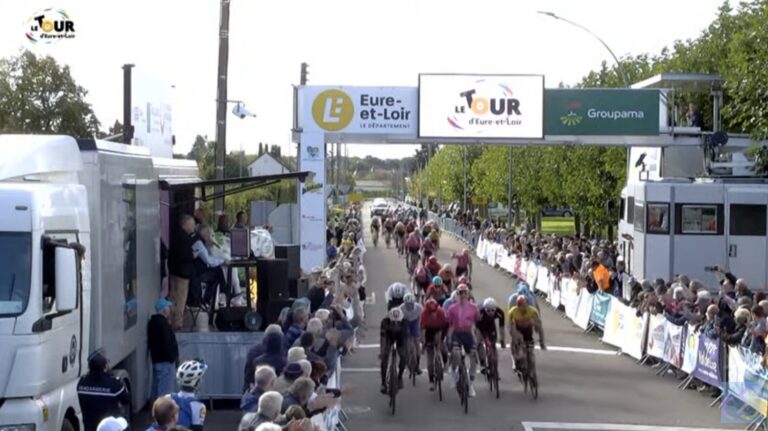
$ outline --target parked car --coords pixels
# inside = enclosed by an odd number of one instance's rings
[[[378,216],[383,216],[387,210],[389,206],[386,202],[375,203],[371,210],[371,217]]]
[[[573,210],[570,208],[546,207],[541,210],[542,216],[553,217],[573,217]]]
[[[507,207],[497,202],[488,204],[488,217],[493,218],[500,218],[498,217],[506,218],[508,215],[508,211]],[[514,209],[512,212],[514,218]]]

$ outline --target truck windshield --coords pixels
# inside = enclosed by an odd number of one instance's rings
[[[32,242],[30,233],[9,232],[0,232],[0,279],[0,317],[7,317],[19,315],[25,311],[29,297],[30,287],[32,252]]]

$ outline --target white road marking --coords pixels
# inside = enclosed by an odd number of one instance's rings
[[[552,422],[522,422],[525,431],[550,430],[564,429],[569,430],[606,431],[727,431],[726,429],[708,428],[682,427],[658,426],[597,423],[574,423]]]
[[[560,346],[547,346],[547,350],[552,351],[557,351],[574,353],[593,354],[598,355],[615,356],[619,356],[620,352],[618,351],[602,349],[593,349],[572,347]],[[381,344],[361,344],[356,347],[359,349],[379,349]],[[536,350],[540,350],[540,346],[536,346]],[[500,348],[500,344],[496,346]]]
[[[372,367],[368,368],[367,367],[353,368],[344,367],[342,372],[347,372],[368,373],[380,373],[380,368],[376,368]],[[426,369],[422,369],[422,373],[426,373],[429,371]]]

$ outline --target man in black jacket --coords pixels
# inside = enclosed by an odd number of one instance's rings
[[[193,252],[193,245],[196,239],[193,235],[195,228],[195,220],[192,216],[184,215],[180,218],[179,228],[174,230],[172,238],[168,261],[169,271],[171,275],[171,285],[170,293],[175,306],[173,310],[172,321],[173,327],[176,331],[183,327],[183,317],[187,299],[190,279],[194,276],[195,272],[194,261],[196,257]]]
[[[78,397],[82,412],[85,431],[96,431],[97,426],[102,419],[112,416],[122,416],[120,405],[130,403],[130,394],[122,382],[108,372],[108,361],[102,350],[97,350],[89,356],[88,361],[89,372],[79,380],[77,388]]]
[[[150,402],[159,397],[173,392],[176,368],[178,361],[178,347],[175,335],[169,320],[173,303],[164,298],[159,298],[155,304],[155,314],[151,317],[147,327],[148,345],[152,362],[152,381]]]

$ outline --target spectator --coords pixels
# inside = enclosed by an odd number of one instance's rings
[[[244,210],[243,212],[242,210],[237,212],[236,217],[236,221],[234,225],[233,224],[233,228],[242,229],[247,229],[249,228],[248,223],[248,215]]]
[[[179,416],[179,408],[173,400],[169,397],[161,397],[154,401],[152,408],[152,415],[154,422],[146,431],[166,431],[175,426]]]
[[[693,103],[689,103],[687,112],[686,117],[686,123],[688,127],[696,127],[700,128],[703,127],[703,120],[702,116],[699,111],[697,105]]]
[[[312,416],[317,412],[310,412],[308,405],[310,399],[315,389],[315,384],[309,377],[300,377],[295,380],[285,396],[282,405],[282,412],[285,412],[290,406],[297,405],[304,409],[306,415],[310,417]]]
[[[304,332],[297,342],[298,347],[302,348],[305,354],[305,358],[312,362],[322,361],[322,359],[316,354],[312,350],[315,344],[315,336],[309,332]]]
[[[735,319],[735,324],[732,330],[722,333],[721,337],[723,341],[729,345],[739,345],[745,337],[750,317],[750,313],[749,310],[743,309],[739,309],[734,313]]]
[[[252,412],[256,411],[260,397],[266,392],[271,391],[277,378],[275,370],[269,366],[259,366],[254,373],[254,383],[250,389],[245,392],[241,399],[240,409],[246,412]]]
[[[273,390],[283,393],[289,390],[294,381],[299,378],[303,376],[304,372],[301,366],[297,361],[292,363],[288,363],[285,367],[282,374],[276,380],[273,386]]]
[[[292,347],[288,350],[287,359],[287,363],[291,363],[296,362],[303,359],[307,359],[307,355],[303,347],[297,346],[296,347]]]
[[[230,226],[229,219],[227,214],[220,214],[218,218],[217,229],[216,227],[216,232],[229,236],[230,232]]]
[[[271,334],[277,334],[281,340],[284,339],[282,329],[278,324],[269,324],[266,329],[261,343],[253,346],[248,352],[246,358],[244,372],[244,384],[243,391],[247,391],[251,386],[254,383],[253,378],[256,367],[254,361],[256,358],[266,353],[266,344],[267,336]],[[274,369],[278,374],[281,370]]]
[[[174,390],[174,376],[179,355],[177,341],[172,327],[169,320],[173,303],[164,298],[160,298],[155,303],[155,314],[151,317],[147,327],[148,345],[152,363],[152,382],[150,402],[161,396],[169,394]]]
[[[597,260],[594,260],[591,262],[589,276],[594,280],[595,284],[599,290],[603,293],[612,293],[609,290],[611,286],[609,272],[607,268],[601,263]]]
[[[302,307],[293,310],[292,315],[292,322],[285,334],[286,345],[292,346],[297,339],[301,336],[306,326],[308,319],[308,310]]]
[[[765,353],[766,347],[765,339],[768,334],[766,330],[766,314],[762,307],[758,305],[753,306],[751,311],[752,315],[752,322],[747,331],[747,336],[751,337],[749,344],[749,350],[762,357]]]
[[[183,215],[180,220],[178,229],[174,230],[168,260],[168,265],[171,276],[171,287],[170,291],[172,300],[176,306],[173,310],[173,315],[172,322],[174,330],[180,330],[183,326],[183,317],[187,299],[190,280],[195,274],[193,245],[196,240],[193,234],[195,230],[195,222],[194,218],[188,215]]]
[[[737,298],[744,297],[749,297],[750,299],[754,296],[752,292],[748,289],[746,281],[743,279],[738,279],[735,284],[736,294]]]
[[[246,413],[242,418],[238,430],[241,431],[253,431],[260,428],[261,424],[273,423],[279,418],[284,398],[279,392],[273,391],[267,391],[258,399],[258,410],[254,413]]]
[[[710,338],[718,338],[720,330],[717,319],[719,310],[718,305],[712,304],[707,307],[706,312],[706,319],[705,323],[701,326],[701,332],[706,336]]]
[[[195,209],[194,214],[194,218],[197,225],[204,224],[208,224],[208,217],[207,212],[203,207],[199,207]]]
[[[264,365],[269,365],[274,369],[278,376],[280,375],[286,364],[286,359],[283,348],[284,339],[278,333],[272,333],[265,336],[264,342],[265,344],[265,352],[261,355],[255,358],[253,362],[255,366]]]
[[[254,430],[257,431],[283,431],[283,428],[279,425],[272,423],[264,423],[259,426]],[[290,428],[288,428],[288,431],[294,431]],[[305,430],[301,430],[299,431],[303,431]]]
[[[81,407],[84,426],[84,431],[95,431],[103,419],[121,415],[121,404],[128,404],[131,400],[129,392],[123,383],[108,372],[109,364],[104,352],[100,349],[92,353],[88,358],[88,373],[80,379],[77,386],[78,398]]]
[[[95,429],[98,431],[126,431],[129,429],[127,421],[122,417],[115,417],[111,416],[105,418],[99,422],[97,427]]]

